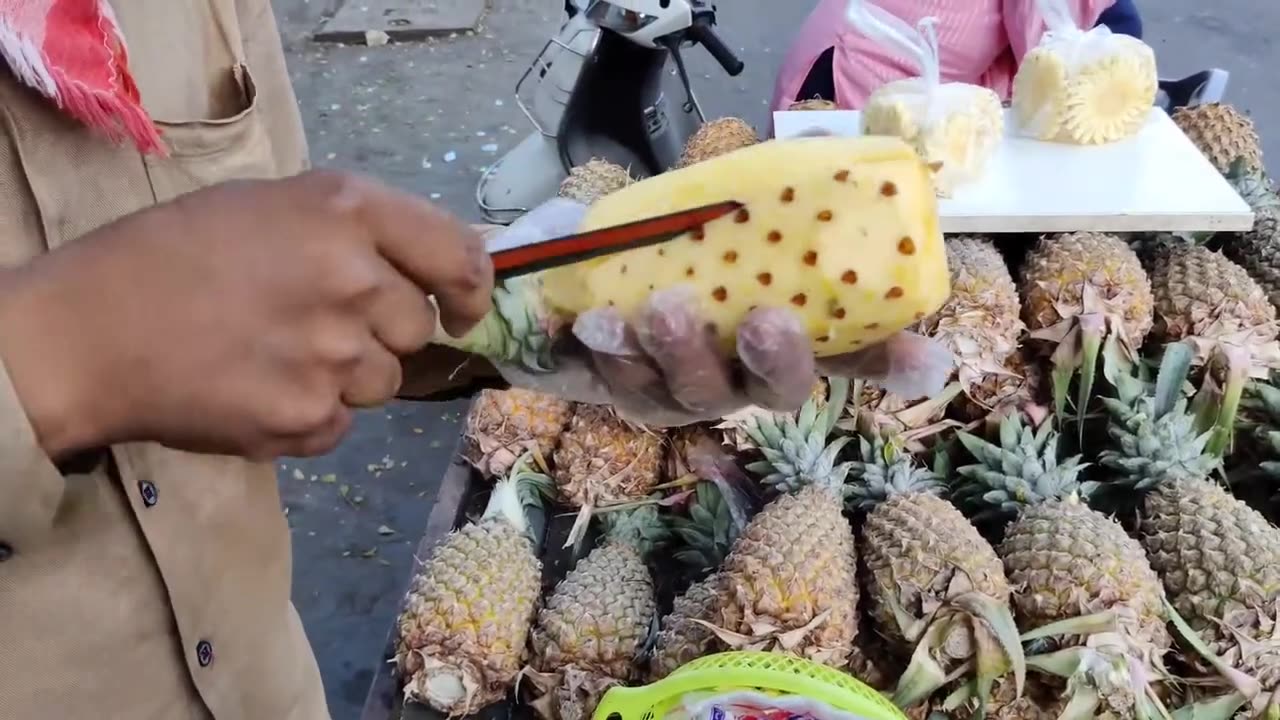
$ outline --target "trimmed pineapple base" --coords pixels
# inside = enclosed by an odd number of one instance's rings
[[[692,287],[705,319],[713,325],[723,349],[734,352],[737,326],[757,306],[792,308],[801,318],[819,356],[838,354],[877,342],[927,316],[943,304],[949,292],[949,276],[937,215],[937,206],[927,170],[917,154],[900,139],[881,137],[838,138],[824,137],[765,142],[630,185],[596,202],[583,222],[585,231],[731,199],[746,204],[741,210],[663,245],[634,250],[549,271],[543,275],[543,293],[549,307],[570,316],[609,304],[628,316],[638,311],[654,289],[685,285]]]
[[[928,165],[936,191],[940,196],[949,197],[958,186],[978,180],[984,173],[1003,136],[1003,114],[999,97],[990,88],[962,83],[946,83],[931,90],[922,78],[909,78],[884,84],[871,94],[861,115],[864,134],[896,136],[910,143]]]

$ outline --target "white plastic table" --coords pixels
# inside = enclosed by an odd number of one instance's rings
[[[1134,137],[1101,146],[1079,146],[1038,141],[1015,134],[1009,110],[1005,115],[1005,137],[981,180],[956,189],[952,197],[938,200],[942,230],[947,233],[980,233],[1100,231],[1109,232],[1156,232],[1243,231],[1252,228],[1253,214],[1249,206],[1163,111],[1154,107],[1142,130]],[[791,137],[818,126],[840,136],[861,135],[859,111],[785,111],[774,113],[775,138]]]

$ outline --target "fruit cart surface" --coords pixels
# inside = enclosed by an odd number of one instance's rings
[[[1253,213],[1247,204],[1161,108],[1153,108],[1143,128],[1133,137],[1106,145],[1082,146],[1040,141],[1018,135],[1009,111],[1005,112],[1005,135],[981,180],[958,188],[952,197],[938,201],[942,230],[947,233],[1031,233],[1089,231],[1116,232],[1167,232],[1248,231],[1253,225]],[[774,112],[775,137],[790,138],[817,127],[843,137],[861,134],[859,111],[809,111]]]

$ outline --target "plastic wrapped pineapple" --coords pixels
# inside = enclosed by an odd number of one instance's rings
[[[1026,54],[1014,79],[1012,101],[1015,118],[1022,133],[1042,140],[1084,145],[1113,142],[1136,134],[1150,113],[1157,93],[1158,78],[1154,53],[1150,46],[1133,37],[1113,33],[1105,26],[1084,30],[1079,28],[1064,0],[1036,0],[1048,28],[1038,45]]]
[[[892,52],[912,58],[920,69],[920,76],[886,83],[871,94],[861,116],[863,133],[897,136],[910,143],[928,164],[937,194],[949,198],[958,186],[980,179],[1003,136],[1003,115],[999,98],[991,89],[973,84],[941,81],[939,49],[932,18],[924,18],[917,29],[864,0],[852,0],[847,17],[851,25]]]

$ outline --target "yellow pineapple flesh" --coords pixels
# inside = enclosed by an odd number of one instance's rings
[[[882,85],[871,94],[861,115],[863,133],[900,137],[912,145],[929,166],[936,191],[943,197],[950,197],[958,186],[981,179],[1001,140],[1004,123],[1003,110],[998,96],[990,88],[964,83],[945,83],[937,85],[919,77],[896,80]]]
[[[555,396],[519,388],[503,390],[485,389],[477,395],[466,417],[462,450],[464,457],[487,478],[501,477],[507,473],[520,456],[534,451],[543,460],[549,462],[560,436],[572,416],[572,404]]]
[[[1157,73],[1154,53],[1150,46],[1133,37],[1117,34],[1089,39],[1077,33],[1047,33],[1038,45],[1025,55],[1014,78],[1012,101],[1014,116],[1025,133],[1042,140],[1084,145],[1108,143],[1136,134],[1151,114],[1157,91]],[[1089,47],[1081,49],[1081,43],[1090,43]]]
[[[726,351],[734,352],[736,327],[757,305],[790,308],[800,316],[820,356],[843,353],[883,339],[937,310],[949,294],[947,263],[928,173],[918,156],[899,139],[879,137],[838,138],[824,137],[769,141],[628,186],[598,201],[588,212],[581,229],[590,230],[730,199],[743,203],[743,208],[663,245],[629,251],[548,271],[542,275],[542,294],[552,310],[574,315],[595,307],[616,306],[625,316],[636,312],[654,289],[686,285]]]

